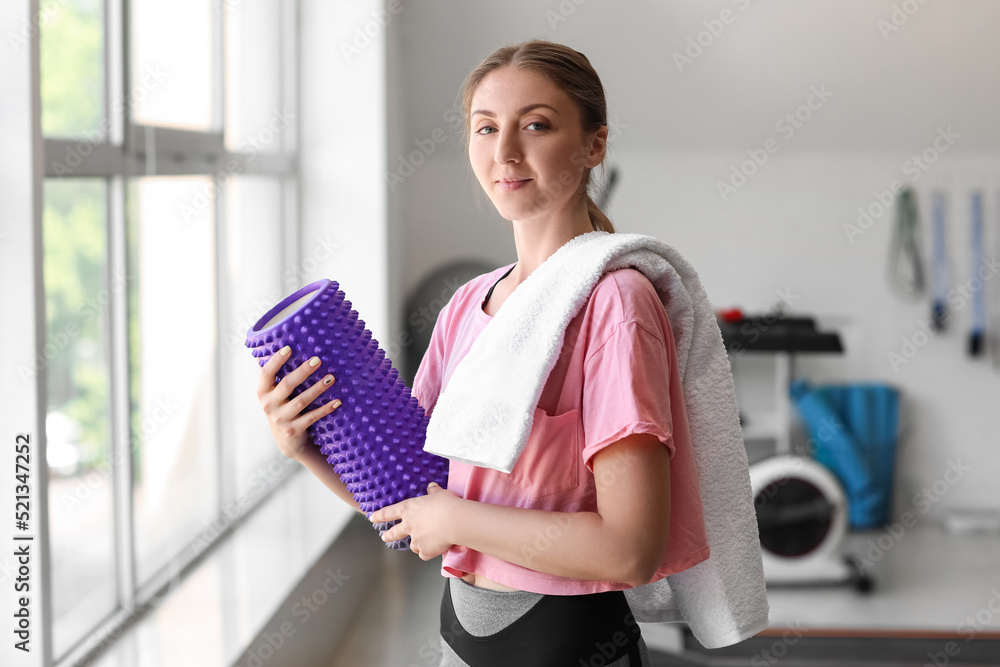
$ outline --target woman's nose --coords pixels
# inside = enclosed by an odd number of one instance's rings
[[[501,131],[496,145],[495,160],[498,164],[503,164],[509,162],[519,162],[522,156],[520,147],[518,143],[516,134],[508,131]]]

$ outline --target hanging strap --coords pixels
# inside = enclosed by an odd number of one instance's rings
[[[971,276],[969,282],[972,300],[972,323],[970,333],[968,354],[974,357],[981,355],[986,326],[985,280],[983,276],[979,275],[980,270],[985,266],[983,247],[983,212],[982,193],[977,191],[972,193],[971,204],[971,230],[972,252]]]
[[[890,249],[889,282],[900,293],[912,299],[920,297],[925,291],[924,271],[917,242],[918,217],[915,197],[911,188],[905,186],[896,198],[896,215],[893,239]]]
[[[946,252],[945,214],[946,208],[946,198],[942,191],[932,193],[933,256],[933,297],[932,314],[933,328],[937,331],[945,330],[948,316],[947,310],[948,278],[949,273]]]
[[[994,370],[1000,371],[1000,291],[994,284],[988,294],[990,307],[987,335],[988,345]],[[994,251],[993,255],[994,261],[1000,256],[1000,191],[998,189],[993,221],[994,227]]]

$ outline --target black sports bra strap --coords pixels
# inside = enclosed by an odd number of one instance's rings
[[[494,289],[499,282],[504,278],[508,276],[516,265],[516,263],[511,266],[506,273],[502,276],[491,286],[484,299],[481,307],[484,308],[487,302],[492,294]]]

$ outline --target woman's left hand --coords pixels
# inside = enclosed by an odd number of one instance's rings
[[[373,513],[369,518],[372,523],[388,522],[398,520],[402,520],[381,535],[384,542],[389,542],[402,539],[409,535],[411,539],[410,549],[416,553],[422,560],[427,561],[442,554],[453,545],[450,529],[454,524],[455,511],[462,500],[456,493],[431,482],[428,486],[426,495],[406,499],[395,504],[384,507]]]

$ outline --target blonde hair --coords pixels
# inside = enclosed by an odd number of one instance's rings
[[[584,132],[594,132],[607,125],[606,99],[602,83],[585,55],[569,47],[544,40],[532,40],[499,48],[487,57],[466,77],[461,90],[461,101],[465,119],[463,135],[466,153],[469,149],[472,98],[481,81],[492,71],[507,66],[533,71],[545,76],[556,86],[562,90],[576,103]],[[589,192],[592,184],[590,169],[586,168],[582,184],[589,217],[594,230],[615,233],[614,226],[608,217],[595,202]]]

